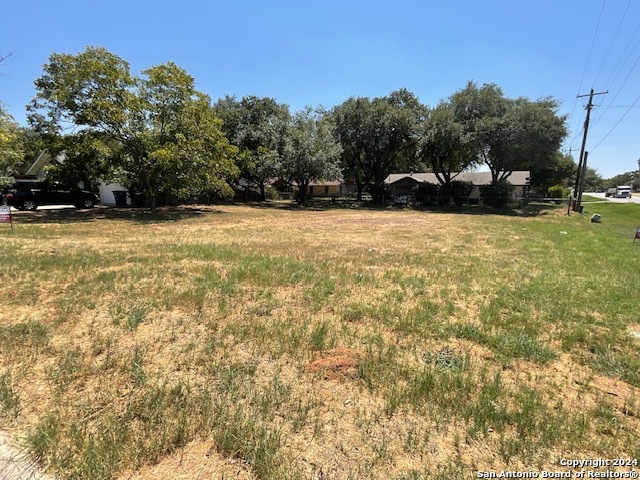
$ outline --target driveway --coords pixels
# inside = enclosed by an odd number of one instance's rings
[[[72,209],[76,208],[72,205],[45,205],[41,206],[38,206],[37,210],[54,210],[68,209]],[[14,207],[10,207],[12,212],[16,212],[21,211]]]

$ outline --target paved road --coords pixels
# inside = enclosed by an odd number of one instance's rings
[[[630,198],[617,198],[605,197],[605,193],[586,192],[582,194],[594,197],[599,198],[608,202],[621,203],[640,203],[640,194],[635,194]]]

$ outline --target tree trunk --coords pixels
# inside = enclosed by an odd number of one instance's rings
[[[492,183],[494,184],[498,182],[498,173],[493,166],[489,165],[492,177]]]
[[[131,201],[131,206],[133,207],[137,207],[139,202],[138,196],[137,193],[133,187],[129,187],[128,190]]]
[[[149,175],[147,174],[145,181],[146,190],[150,200],[150,206],[152,211],[156,210],[157,203],[156,194],[155,190],[151,187],[151,183]]]
[[[298,203],[302,205],[305,204],[306,200],[306,192],[308,184],[309,183],[306,183],[298,182],[298,186],[299,190],[298,195]]]
[[[450,201],[451,187],[451,177],[450,173],[444,166],[442,159],[437,159],[439,160],[432,159],[431,164],[435,175],[437,179],[441,184],[440,191],[438,198],[438,204],[443,205],[448,205]]]
[[[372,203],[380,205],[384,204],[385,188],[384,183],[380,184],[375,184],[373,188],[372,197]]]
[[[265,187],[264,182],[262,182],[259,184],[260,196],[260,201],[264,202],[266,199]]]

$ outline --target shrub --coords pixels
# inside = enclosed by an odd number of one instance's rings
[[[515,187],[503,179],[497,182],[480,186],[481,197],[484,203],[494,208],[506,208],[508,205],[512,194]]]
[[[556,199],[560,199],[567,198],[570,193],[570,189],[567,188],[561,185],[555,185],[548,188],[547,192],[550,197]],[[556,203],[561,203],[561,200],[556,200]]]
[[[276,188],[270,186],[266,186],[268,187],[265,187],[265,197],[266,199],[275,200],[279,200],[280,198],[280,194]]]
[[[455,205],[460,206],[467,202],[469,196],[473,190],[474,186],[472,182],[468,182],[456,180],[452,180],[450,184],[450,194],[453,198]]]
[[[429,182],[423,182],[417,186],[415,196],[417,202],[426,205],[431,205],[435,202],[438,197],[440,193],[440,186]]]

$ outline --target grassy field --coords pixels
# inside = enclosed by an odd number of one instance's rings
[[[586,204],[586,214],[566,216],[564,208],[535,206],[507,214],[486,214],[475,209],[439,211],[277,208],[230,206],[173,209],[153,213],[119,210],[21,212],[15,216],[15,230],[0,229],[0,427],[11,432],[49,472],[71,479],[318,478],[451,479],[476,477],[476,471],[524,470],[562,470],[559,459],[640,458],[640,242],[631,243],[640,218],[640,204]],[[595,211],[603,216],[600,225],[588,221]]]

